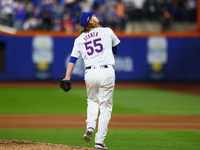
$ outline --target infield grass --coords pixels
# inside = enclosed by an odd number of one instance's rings
[[[59,89],[39,88],[0,88],[0,114],[85,114],[87,105],[86,98],[86,89],[73,89],[67,93],[64,92]],[[190,95],[172,92],[159,90],[155,89],[116,89],[114,93],[114,101],[113,114],[144,114],[167,115],[200,115],[200,96]]]
[[[121,130],[109,129],[107,137],[105,141],[106,145],[109,146],[109,150],[200,150],[200,130]],[[85,130],[81,129],[0,129],[0,139],[13,139],[49,143],[61,144],[74,146],[89,147],[93,148],[94,144],[93,140],[87,143],[82,140],[82,137]]]

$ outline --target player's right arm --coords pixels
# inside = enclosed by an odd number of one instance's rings
[[[70,80],[71,78],[72,73],[75,65],[75,63],[69,62],[68,61],[68,66],[67,66],[65,78],[62,80]]]
[[[69,60],[68,65],[66,70],[66,74],[64,79],[62,80],[70,80],[71,78],[72,73],[76,62],[78,58],[71,56]]]
[[[78,50],[79,48],[77,42],[77,40],[75,40],[71,55],[67,66],[65,77],[63,80],[70,80],[72,75],[73,69],[74,71],[75,64],[80,54]]]

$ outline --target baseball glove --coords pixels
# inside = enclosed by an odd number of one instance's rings
[[[60,88],[66,92],[70,91],[71,87],[72,89],[71,84],[72,84],[70,80],[63,80],[62,76],[61,78],[60,76],[60,82],[59,80]]]

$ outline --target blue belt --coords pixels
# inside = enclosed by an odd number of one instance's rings
[[[106,65],[101,65],[103,66],[94,67],[96,66],[93,67],[93,66],[89,66],[85,68],[86,70],[89,69],[93,68],[92,67],[94,68],[92,69],[101,68],[108,68],[108,66]]]

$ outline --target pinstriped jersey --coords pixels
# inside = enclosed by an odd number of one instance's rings
[[[114,65],[115,62],[112,50],[112,48],[120,43],[120,41],[118,38],[110,28],[106,27],[99,27],[97,28],[93,28],[90,32],[86,33],[82,33],[79,37],[78,36],[75,40],[71,55],[72,56],[77,58],[81,55],[84,60],[85,67],[90,66],[110,65]]]

